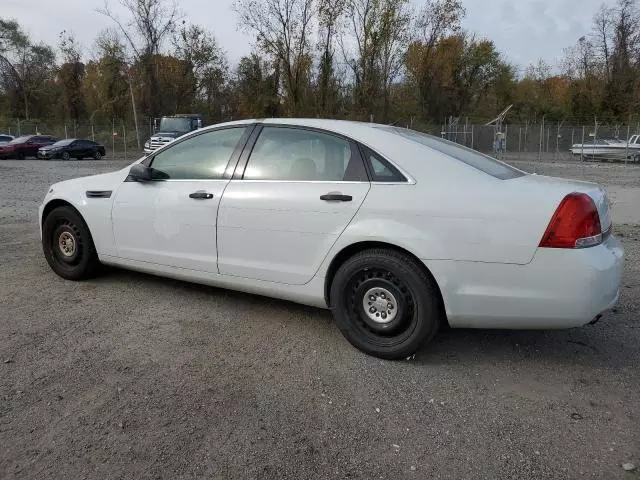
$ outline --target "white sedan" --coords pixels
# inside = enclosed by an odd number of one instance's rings
[[[94,276],[103,264],[294,301],[332,310],[336,323],[350,343],[367,353],[389,359],[406,358],[433,338],[441,324],[465,328],[546,329],[576,327],[595,321],[618,301],[624,251],[612,235],[609,203],[604,190],[595,184],[531,175],[457,144],[402,128],[372,124],[326,120],[276,119],[226,123],[193,132],[120,171],[56,183],[48,191],[39,211],[44,254],[52,270],[66,279],[79,280]]]

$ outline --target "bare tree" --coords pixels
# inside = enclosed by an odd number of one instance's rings
[[[458,33],[461,28],[461,21],[464,17],[466,13],[461,0],[427,0],[423,7],[419,13],[415,23],[415,27],[419,37],[417,40],[421,41],[429,50],[433,49],[438,41],[448,35]]]
[[[383,107],[383,121],[389,122],[390,96],[392,83],[397,79],[403,66],[404,54],[410,39],[410,29],[412,17],[408,0],[386,0],[381,4],[380,29],[380,70],[382,75],[384,100]]]
[[[176,23],[180,16],[176,3],[172,0],[120,0],[120,4],[128,11],[130,17],[128,21],[124,22],[111,10],[109,3],[105,0],[105,4],[98,12],[110,18],[116,25],[126,40],[134,55],[135,62],[139,63],[143,66],[146,97],[142,100],[149,116],[155,116],[160,113],[162,103],[158,86],[158,66],[156,59],[165,41],[173,31]]]
[[[611,70],[610,66],[611,54],[612,21],[614,13],[612,9],[603,3],[598,12],[594,17],[593,22],[593,29],[591,35],[593,39],[593,45],[597,50],[602,62],[607,81],[610,79]]]
[[[336,86],[334,57],[335,55],[334,40],[340,28],[339,21],[344,11],[346,0],[320,0],[318,6],[319,28],[320,39],[319,44],[319,49],[321,53],[318,76],[318,82],[319,110],[323,113],[333,113],[333,108],[338,94]]]
[[[255,33],[259,45],[279,64],[284,76],[285,90],[290,114],[296,114],[301,107],[305,81],[308,77],[309,69],[311,65],[309,39],[312,32],[312,21],[315,15],[314,0],[238,0],[234,7],[240,18],[240,24],[245,30]]]
[[[187,26],[184,22],[182,27],[176,32],[173,39],[174,55],[183,62],[184,66],[188,71],[187,73],[195,78],[195,95],[198,100],[204,100],[208,111],[218,111],[217,118],[221,118],[223,112],[220,111],[221,102],[224,92],[224,87],[227,82],[229,68],[225,53],[219,45],[213,35],[206,31],[203,27],[196,25]]]

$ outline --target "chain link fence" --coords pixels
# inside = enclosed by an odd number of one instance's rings
[[[543,161],[634,161],[634,147],[626,144],[633,135],[640,134],[640,124],[614,125],[582,125],[568,126],[564,124],[528,124],[506,124],[499,128],[492,125],[461,124],[436,126],[432,125],[415,126],[414,129],[438,136],[504,160]],[[589,145],[603,141],[616,141],[622,147],[616,156],[600,155],[593,157]],[[583,148],[579,147],[572,152],[573,145],[587,145]]]
[[[26,135],[50,135],[62,139],[76,138],[92,140],[105,146],[109,157],[123,159],[138,159],[142,154],[142,148],[145,142],[153,133],[153,121],[148,119],[138,125],[137,131],[135,124],[117,119],[113,119],[110,123],[78,123],[74,122],[62,123],[43,120],[32,120],[26,121],[22,120],[0,121],[0,134],[8,134],[16,137]]]
[[[640,122],[623,125],[601,125],[597,124],[569,126],[563,123],[552,124],[544,123],[506,124],[501,127],[458,123],[446,125],[418,124],[397,125],[420,131],[452,141],[506,161],[537,162],[559,162],[613,161],[631,163],[635,160],[633,147],[630,153],[625,150],[615,158],[598,157],[594,159],[583,151],[576,154],[571,152],[572,145],[616,139],[624,143],[632,136],[640,133]],[[134,159],[142,156],[142,147],[147,139],[153,134],[153,120],[148,118],[140,121],[138,128],[131,122],[114,119],[109,123],[74,122],[62,123],[44,120],[20,120],[0,121],[0,134],[5,133],[15,136],[37,134],[54,136],[60,138],[80,138],[92,140],[104,145],[108,154],[114,158]]]

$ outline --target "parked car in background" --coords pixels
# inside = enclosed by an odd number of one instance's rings
[[[61,277],[75,281],[93,276],[101,263],[299,302],[332,310],[338,327],[353,345],[370,354],[389,359],[405,359],[430,340],[444,322],[455,328],[543,329],[576,327],[598,320],[601,314],[615,305],[619,296],[624,251],[613,235],[609,201],[604,190],[595,184],[528,174],[475,151],[435,137],[397,127],[342,121],[289,118],[226,123],[192,132],[168,144],[132,165],[116,172],[64,181],[50,187],[39,210],[42,244],[48,264]],[[153,305],[153,297],[140,302]]]
[[[38,150],[44,146],[51,145],[59,140],[55,137],[44,135],[28,135],[15,138],[5,145],[0,145],[0,158],[9,158],[24,159],[28,157],[37,157]]]
[[[4,145],[12,141],[14,138],[13,136],[4,134],[0,134],[0,145]]]
[[[72,158],[78,159],[89,158],[99,160],[106,154],[104,146],[90,140],[78,139],[65,139],[39,149],[37,155],[39,159],[57,159],[68,160]]]

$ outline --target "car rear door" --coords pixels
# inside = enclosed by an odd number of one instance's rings
[[[218,220],[218,259],[220,274],[290,284],[304,284],[312,279],[330,249],[358,211],[370,188],[365,168],[357,146],[350,140],[331,133],[297,127],[267,125],[254,132],[255,139],[246,147],[233,180],[229,184],[221,201]]]
[[[233,167],[253,126],[241,125],[207,131],[175,143],[150,157],[146,163],[151,167],[165,173],[169,179],[140,183],[128,179],[119,188],[115,197],[112,213],[113,231],[119,257],[147,263],[217,273],[216,221],[219,203],[232,172],[227,170],[232,163]]]

